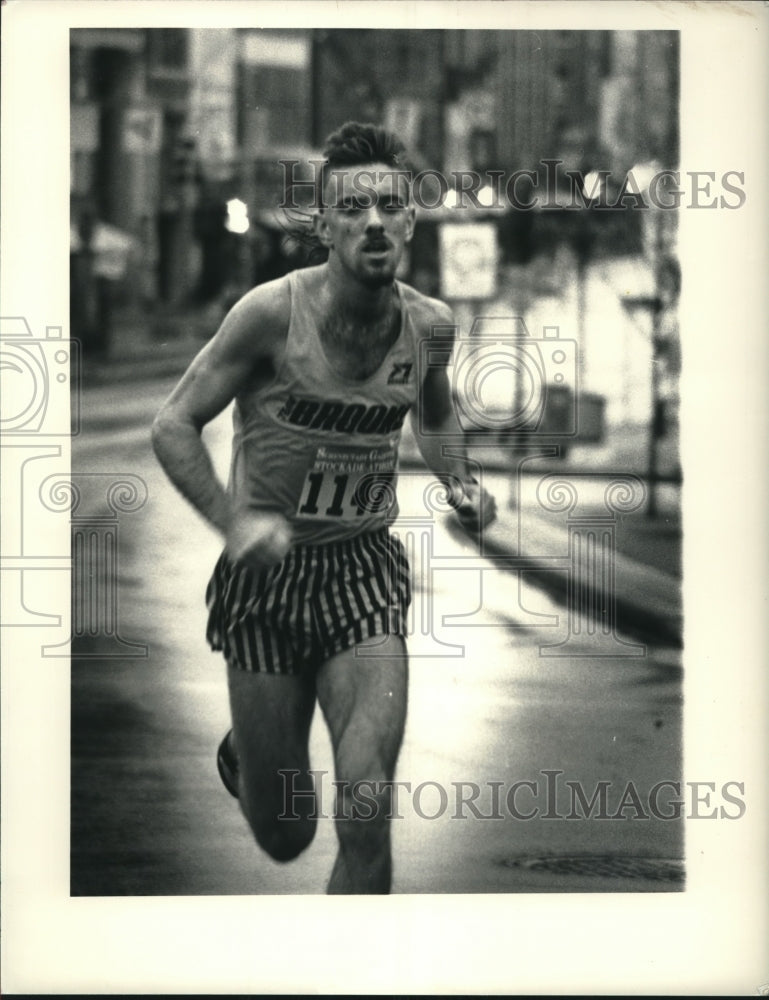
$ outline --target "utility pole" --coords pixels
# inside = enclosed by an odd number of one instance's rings
[[[652,352],[650,386],[651,416],[648,439],[648,456],[647,461],[648,493],[647,516],[653,518],[658,517],[658,498],[657,494],[658,464],[658,440],[661,435],[659,388],[660,320],[662,305],[659,295],[655,295],[652,306]]]
[[[182,301],[189,292],[189,255],[194,236],[194,212],[197,202],[198,153],[196,139],[189,135],[180,134],[175,139],[171,150],[168,170],[169,190],[176,212],[170,240],[170,263],[168,277],[167,299],[174,305]]]
[[[664,432],[662,402],[660,398],[660,376],[659,369],[665,342],[662,330],[662,315],[670,301],[664,287],[665,282],[663,273],[668,263],[666,253],[665,212],[654,205],[649,205],[646,217],[648,229],[644,238],[645,254],[651,268],[653,279],[653,291],[651,295],[623,299],[623,307],[630,313],[639,308],[647,312],[651,320],[650,410],[647,443],[647,457],[648,501],[646,512],[648,517],[655,519],[658,515],[658,443]],[[652,178],[661,170],[659,163],[652,161],[632,168],[642,194],[647,195]]]
[[[647,491],[648,501],[646,510],[647,516],[653,518],[658,516],[657,482],[658,478],[658,440],[661,434],[659,387],[659,364],[661,341],[661,316],[663,308],[663,302],[656,286],[655,295],[629,297],[622,299],[622,305],[631,315],[637,308],[649,313],[652,322],[651,337],[650,406],[650,415],[647,442]],[[655,267],[655,287],[658,283],[658,268]]]

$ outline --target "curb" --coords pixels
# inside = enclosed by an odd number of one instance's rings
[[[159,351],[151,357],[122,358],[118,360],[102,359],[85,359],[82,371],[82,380],[85,385],[92,386],[131,382],[152,381],[173,376],[181,377],[197,352],[204,345],[196,343],[171,354],[164,354]]]
[[[663,576],[650,568],[644,567],[617,553],[614,558],[617,584],[614,600],[617,629],[640,641],[669,644],[677,649],[683,648],[683,620],[680,611],[680,584],[671,578],[666,578],[668,596],[673,598],[667,611],[655,606],[647,598],[655,593],[639,579],[646,575]],[[526,561],[522,566],[527,575],[560,604],[566,606],[569,599],[569,582],[563,570],[557,571],[540,557],[532,557],[524,554],[520,558]],[[572,580],[572,584],[579,587],[585,599],[595,601],[605,607],[613,596],[597,586],[586,575]],[[491,561],[506,559],[515,554],[501,542],[487,537],[484,541],[483,552]],[[636,580],[628,580],[630,568],[635,569]]]

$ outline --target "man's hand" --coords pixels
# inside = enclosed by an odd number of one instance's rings
[[[456,514],[462,527],[469,533],[477,534],[489,525],[496,519],[497,513],[496,499],[475,481],[463,480],[462,487],[464,495],[455,507]]]
[[[290,525],[286,518],[279,513],[268,511],[240,510],[233,515],[227,535],[226,550],[231,559],[245,564],[257,569],[265,569],[283,560],[290,550],[292,539]]]

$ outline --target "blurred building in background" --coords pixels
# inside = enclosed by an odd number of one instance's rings
[[[284,232],[270,217],[285,191],[284,159],[307,162],[319,158],[325,137],[347,119],[380,121],[397,131],[408,145],[416,169],[495,171],[505,176],[522,169],[542,175],[544,160],[562,160],[562,171],[609,171],[616,187],[631,168],[643,173],[678,166],[679,56],[677,32],[610,31],[239,29],[83,29],[71,30],[72,333],[90,350],[108,350],[113,317],[119,313],[151,318],[172,310],[234,299],[247,288],[298,265]],[[635,373],[667,365],[653,385],[676,386],[670,360],[678,357],[671,306],[659,291],[675,270],[675,212],[578,212],[506,211],[495,216],[508,299],[524,312],[540,306],[572,315],[581,350],[582,387],[609,394],[607,413],[615,424],[639,419],[639,400],[650,392]],[[438,240],[426,222],[414,245],[409,277],[428,292],[438,290]],[[597,279],[632,301],[622,314],[621,334],[615,319],[598,322]]]

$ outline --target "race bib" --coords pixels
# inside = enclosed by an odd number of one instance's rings
[[[373,447],[320,446],[312,466],[305,477],[296,514],[300,518],[312,518],[354,520],[365,515],[385,514],[396,506],[395,475],[397,455],[395,445],[386,444]]]

